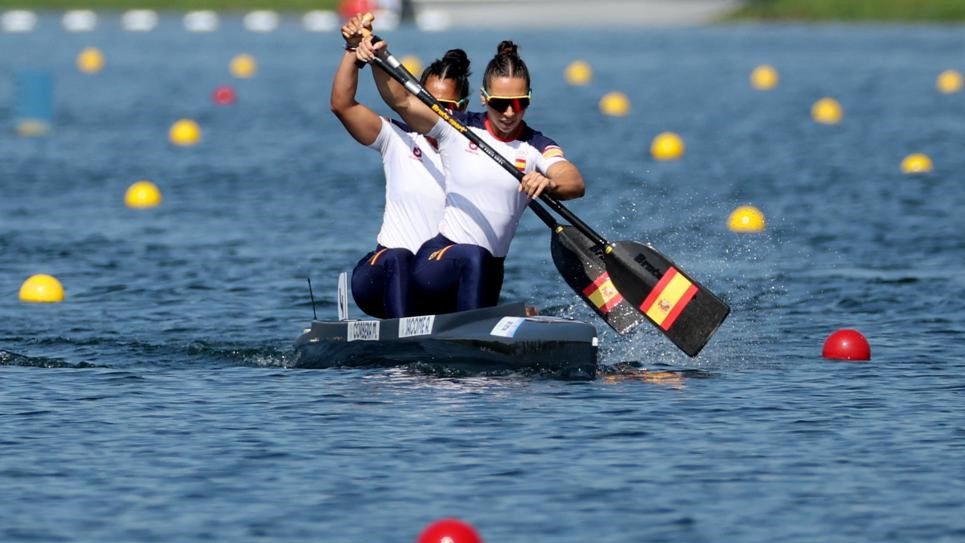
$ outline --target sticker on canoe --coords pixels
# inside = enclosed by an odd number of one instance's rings
[[[399,322],[398,338],[402,338],[427,335],[431,334],[435,315],[420,316],[401,318]]]
[[[378,341],[380,334],[380,321],[352,321],[348,323],[347,338],[347,342],[358,341]]]
[[[514,336],[518,328],[526,319],[522,317],[502,317],[498,323],[493,328],[490,335],[510,338]]]

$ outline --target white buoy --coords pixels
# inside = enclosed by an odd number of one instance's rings
[[[183,19],[183,23],[186,30],[190,32],[211,32],[216,31],[219,25],[219,18],[216,12],[208,10],[202,10],[200,11],[193,11],[186,13]]]
[[[152,10],[142,10],[129,10],[122,15],[121,22],[122,28],[127,31],[136,32],[148,32],[153,30],[158,24],[158,16],[156,12]]]
[[[248,31],[264,33],[271,32],[278,28],[280,20],[279,16],[276,12],[269,10],[256,10],[246,14],[243,19],[243,25]]]
[[[313,10],[304,14],[302,18],[302,24],[306,31],[313,32],[330,32],[339,29],[339,19],[337,14],[333,11],[317,10]]]
[[[97,22],[97,16],[93,11],[87,10],[69,10],[63,16],[62,23],[64,28],[70,32],[88,32],[95,29]]]
[[[0,27],[3,31],[12,33],[25,32],[32,32],[36,26],[37,17],[34,12],[26,10],[12,10],[4,13],[0,19]]]

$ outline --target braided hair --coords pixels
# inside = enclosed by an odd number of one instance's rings
[[[469,69],[470,61],[465,51],[461,49],[451,49],[445,53],[442,59],[437,59],[430,64],[423,72],[420,79],[420,83],[425,85],[430,76],[434,76],[440,79],[447,79],[455,81],[458,89],[460,99],[466,98],[469,93],[469,77],[471,73]]]
[[[497,53],[489,63],[484,74],[483,83],[484,88],[489,88],[489,84],[494,78],[501,77],[521,78],[525,80],[528,89],[530,86],[530,78],[527,66],[517,53],[518,45],[511,41],[506,40],[501,42],[497,48]]]

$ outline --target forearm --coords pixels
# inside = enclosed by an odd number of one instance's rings
[[[550,180],[549,194],[559,200],[565,200],[582,197],[585,193],[585,184],[581,173],[577,167],[569,162],[559,162],[551,168],[547,175]]]
[[[382,99],[388,106],[401,115],[410,108],[409,100],[413,97],[401,84],[390,76],[383,70],[374,66],[372,70],[376,86]]]
[[[340,117],[349,109],[358,104],[356,97],[358,82],[358,69],[355,64],[356,58],[354,52],[347,50],[344,55],[337,69],[332,85],[330,100],[330,106],[333,113]]]

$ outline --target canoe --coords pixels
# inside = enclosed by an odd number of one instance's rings
[[[596,377],[598,342],[596,328],[590,324],[576,320],[547,316],[527,316],[524,303],[512,303],[494,307],[448,314],[429,315],[396,319],[375,319],[328,321],[315,320],[295,341],[295,367],[306,368],[414,366],[444,375],[487,375],[513,373],[548,375],[566,379],[592,379]]]

